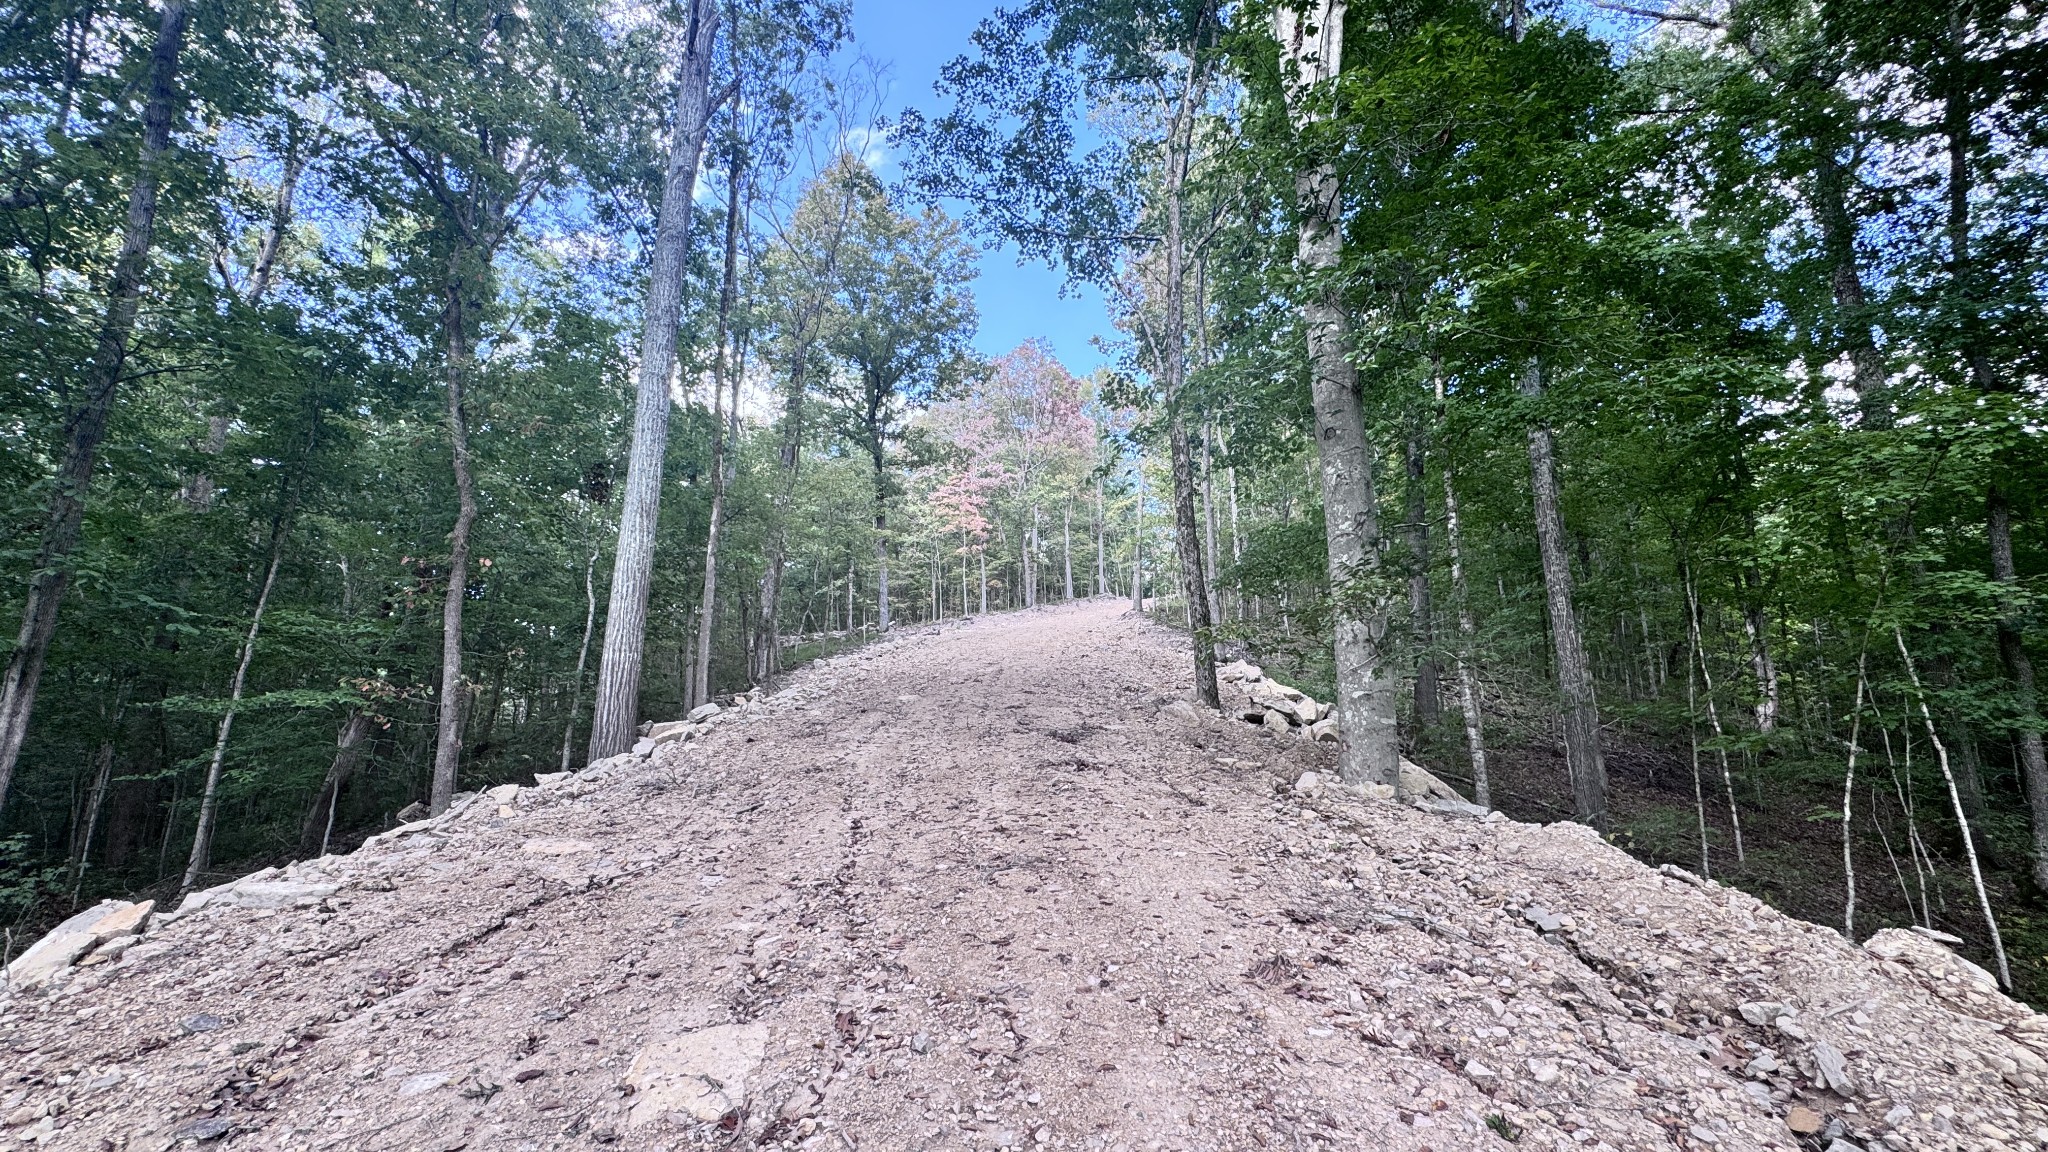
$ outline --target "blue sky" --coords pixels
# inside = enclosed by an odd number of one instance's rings
[[[1101,297],[1091,288],[1061,297],[1062,275],[1039,262],[1019,266],[1014,249],[984,251],[975,292],[982,319],[976,347],[986,355],[998,355],[1033,337],[1046,339],[1069,370],[1083,375],[1104,362],[1089,340],[1098,334],[1115,335]],[[931,89],[943,63],[967,51],[974,26],[1000,5],[992,0],[854,0],[855,49],[888,67],[889,92],[882,107],[892,119],[907,106],[934,113],[946,110]],[[895,181],[901,170],[886,158],[877,171],[886,180]]]

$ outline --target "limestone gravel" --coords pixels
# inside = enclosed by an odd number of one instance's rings
[[[1326,781],[1330,748],[1188,709],[1186,661],[1175,638],[1105,601],[925,629],[801,672],[778,694],[708,717],[693,737],[385,833],[351,856],[308,861],[228,888],[106,961],[61,972],[0,1010],[0,1148],[333,1150],[807,1147],[811,1149],[2010,1149],[2048,1146],[2048,1026],[1935,939],[1888,931],[1862,947],[1678,869],[1649,870],[1583,829],[1434,814],[1355,794]]]

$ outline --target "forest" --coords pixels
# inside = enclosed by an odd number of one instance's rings
[[[2048,766],[2037,680],[2048,319],[2048,9],[1975,0],[1028,0],[991,12],[917,109],[857,43],[847,0],[450,0],[6,0],[0,50],[0,610],[18,620],[0,692],[0,913],[19,935],[106,894],[176,895],[264,865],[338,850],[467,792],[625,753],[641,728],[751,690],[814,658],[932,622],[1112,595],[1186,633],[1196,701],[1217,705],[1216,662],[1244,656],[1337,705],[1344,781],[1394,781],[1406,756],[1519,819],[1583,821],[1641,857],[1715,878],[1853,936],[1914,923],[1950,935],[2023,997],[2048,997]],[[993,355],[977,346],[982,255],[1040,263],[1106,301],[1097,365],[1076,373],[1042,340]]]

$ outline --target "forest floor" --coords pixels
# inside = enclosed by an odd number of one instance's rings
[[[0,1009],[0,1146],[153,1150],[179,1146],[319,1150],[805,1147],[811,1149],[1752,1149],[2048,1147],[2048,1025],[1930,939],[1892,930],[1863,947],[1676,869],[1652,870],[1578,827],[1450,817],[1292,781],[1329,751],[1186,710],[1188,663],[1175,637],[1106,600],[928,628],[804,669],[773,697],[721,719],[704,738],[513,794],[502,791],[334,856],[245,881],[201,910],[156,925],[116,962],[72,969]]]

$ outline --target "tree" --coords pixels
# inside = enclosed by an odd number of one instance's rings
[[[1339,774],[1348,783],[1392,783],[1401,788],[1392,683],[1383,669],[1387,620],[1376,577],[1380,550],[1372,456],[1367,439],[1346,314],[1336,280],[1342,259],[1342,183],[1335,165],[1310,152],[1295,174],[1299,235],[1296,258],[1307,282],[1301,294],[1302,324],[1308,343],[1330,585],[1339,592],[1333,633],[1340,740]],[[1316,119],[1313,102],[1330,99],[1328,88],[1342,69],[1345,4],[1324,0],[1308,15],[1282,4],[1274,10],[1274,32],[1287,72],[1281,80],[1297,123],[1307,129]]]
[[[643,315],[633,434],[594,703],[589,755],[593,761],[626,751],[634,740],[638,722],[640,679],[670,405],[669,386],[674,367],[692,219],[690,206],[705,137],[715,105],[710,87],[719,13],[715,0],[690,0],[675,87],[675,106]]]
[[[958,226],[934,210],[913,217],[897,211],[870,172],[849,173],[858,200],[837,265],[835,300],[824,344],[844,365],[820,382],[838,432],[867,455],[871,468],[878,629],[886,632],[891,626],[888,507],[898,488],[888,469],[889,445],[900,437],[905,415],[944,394],[972,370],[967,345],[977,317],[968,288],[975,274],[971,249],[960,240]]]
[[[0,805],[4,805],[27,732],[43,668],[56,627],[59,606],[71,577],[70,560],[80,535],[96,454],[105,433],[125,367],[149,268],[171,131],[182,99],[177,76],[191,12],[185,0],[167,0],[161,10],[143,84],[142,122],[125,223],[107,285],[105,309],[89,363],[84,366],[78,398],[66,406],[63,454],[49,496],[41,534],[31,568],[21,628],[0,679]],[[60,125],[70,112],[68,97],[57,118]],[[41,197],[18,191],[29,205]]]

